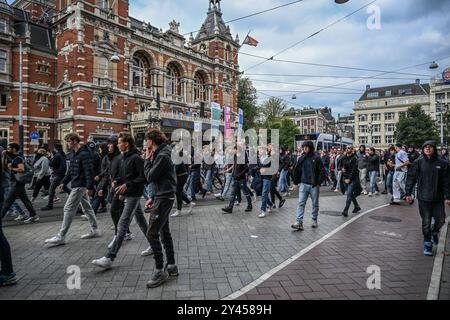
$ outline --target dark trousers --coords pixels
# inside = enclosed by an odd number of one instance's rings
[[[44,176],[43,178],[39,179],[37,179],[35,184],[34,189],[32,196],[33,198],[37,198],[38,194],[39,196],[39,192],[43,186],[46,191],[49,191],[50,185],[50,176]]]
[[[161,271],[164,267],[164,261],[162,249],[162,245],[164,248],[167,260],[167,264],[174,265],[175,263],[175,256],[173,242],[169,225],[169,215],[175,199],[156,199],[152,209],[152,213],[150,214],[149,225],[147,235],[151,247],[154,254],[155,264],[155,268]]]
[[[64,177],[65,176],[60,176],[55,175],[50,178],[51,185],[50,183],[49,193],[48,206],[53,207],[54,198],[55,198],[56,189],[58,188],[62,181]]]
[[[250,209],[252,206],[251,197],[251,193],[247,186],[246,180],[245,179],[242,179],[238,180],[234,180],[233,182],[233,186],[232,193],[229,204],[228,208],[233,208],[236,199],[241,190],[242,190],[247,200],[248,206]]]
[[[432,233],[438,233],[445,222],[445,217],[444,200],[435,202],[431,202],[419,200],[419,209],[420,215],[422,219],[422,230],[425,242],[431,242]],[[435,221],[433,228],[431,222],[433,217]]]
[[[177,176],[176,198],[177,204],[177,209],[180,210],[182,209],[182,203],[183,201],[188,204],[191,202],[187,197],[184,191],[184,185],[185,185],[188,178],[188,176],[186,173],[185,175],[179,176]]]
[[[6,237],[3,232],[2,225],[2,219],[0,219],[0,256],[1,268],[0,273],[3,275],[8,275],[12,273],[13,271],[12,261],[11,254],[11,249],[8,241]]]
[[[124,208],[124,200],[120,200],[118,196],[115,195],[114,191],[110,191],[112,192],[111,199],[111,205],[110,210],[111,218],[112,218],[115,229],[115,235],[117,235],[118,229],[118,224]],[[129,227],[128,229],[128,233],[130,233]]]
[[[283,198],[282,198],[281,194],[277,191],[276,186],[277,185],[272,182],[271,188],[270,192],[271,196],[271,201],[274,205],[275,203],[275,195],[278,199],[280,203],[281,202]]]
[[[353,182],[349,184],[350,185],[345,184],[346,192],[346,197],[347,195],[346,201],[346,205],[344,209],[344,211],[348,211],[350,207],[351,203],[353,203],[355,208],[359,207],[359,205],[353,192],[355,182]]]
[[[103,196],[101,196],[97,193],[101,190],[98,190],[92,199],[91,204],[95,214],[97,214],[101,204],[102,209],[103,207],[104,209],[107,205],[106,199],[107,197],[107,189],[103,189]]]
[[[30,218],[36,216],[36,213],[31,202],[26,193],[25,189],[25,185],[21,183],[17,183],[12,186],[12,187],[10,191],[3,204],[0,215],[0,219],[1,217],[2,219],[9,210],[14,202],[18,199],[20,199],[23,203],[30,214]]]
[[[195,200],[196,199],[196,195],[199,191],[204,192],[206,191],[203,188],[200,177],[201,177],[200,172],[201,171],[192,170],[190,174],[191,174],[191,196],[192,200]]]

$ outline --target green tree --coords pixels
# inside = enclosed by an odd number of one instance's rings
[[[238,85],[238,107],[243,110],[244,122],[243,129],[245,131],[251,128],[254,128],[255,124],[255,119],[258,114],[256,89],[254,88],[252,83],[249,78],[240,78]]]
[[[274,97],[270,97],[267,101],[262,104],[259,109],[261,113],[264,117],[265,121],[272,121],[277,119],[278,118],[282,118],[285,114],[287,109],[287,105],[282,99]]]
[[[279,129],[279,147],[286,147],[290,149],[294,149],[294,141],[295,135],[300,134],[299,129],[291,119],[284,117],[280,118],[275,118],[268,120],[264,123],[263,127],[269,129],[267,130],[274,129]],[[268,134],[270,140],[270,131]]]
[[[417,147],[421,147],[426,140],[432,140],[439,141],[439,135],[435,123],[430,116],[424,112],[420,104],[417,104],[409,108],[406,116],[401,117],[396,127],[395,136],[395,141],[405,145],[413,144]]]

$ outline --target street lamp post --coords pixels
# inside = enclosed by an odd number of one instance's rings
[[[19,144],[22,152],[24,152],[24,134],[23,113],[23,52],[22,43],[21,41],[19,46],[20,52],[20,56],[19,77]]]

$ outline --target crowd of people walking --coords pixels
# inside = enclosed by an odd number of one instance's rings
[[[256,163],[250,163],[248,148],[227,148],[223,154],[204,146],[203,157],[215,160],[195,163],[193,150],[184,150],[178,145],[172,145],[160,130],[152,130],[147,133],[143,150],[138,150],[133,135],[126,133],[111,136],[105,144],[86,143],[75,133],[68,134],[64,141],[69,152],[65,153],[62,143],[55,143],[52,151],[46,144],[40,146],[31,160],[25,159],[18,144],[14,143],[1,147],[1,188],[0,197],[1,217],[17,215],[16,221],[22,221],[27,224],[38,222],[40,218],[33,205],[40,192],[48,204],[39,210],[43,212],[54,209],[54,203],[60,202],[57,192],[69,194],[64,206],[62,224],[57,234],[44,242],[49,246],[64,245],[74,218],[78,214],[90,224],[90,231],[80,237],[85,240],[102,236],[96,215],[109,210],[113,224],[114,234],[104,256],[92,261],[93,265],[106,269],[112,267],[124,241],[134,239],[129,226],[133,217],[148,242],[148,248],[141,253],[142,257],[153,255],[156,269],[146,286],[153,288],[178,275],[173,242],[170,230],[169,219],[194,212],[198,196],[204,198],[214,194],[216,201],[229,203],[221,209],[224,214],[232,214],[235,207],[241,205],[243,193],[246,203],[245,213],[253,212],[256,201],[261,200],[258,218],[266,218],[274,209],[283,207],[291,193],[298,190],[298,206],[292,230],[304,231],[305,208],[309,197],[312,202],[312,228],[319,228],[319,205],[320,189],[324,187],[345,195],[345,205],[341,215],[348,218],[352,203],[354,214],[362,210],[357,198],[362,195],[370,197],[391,194],[390,205],[399,205],[403,202],[411,204],[418,199],[424,239],[424,254],[432,255],[433,243],[437,244],[439,231],[445,220],[444,203],[450,204],[450,171],[448,157],[444,150],[440,154],[434,141],[425,142],[420,153],[411,145],[407,147],[397,144],[384,151],[362,145],[357,149],[350,145],[342,149],[337,146],[328,151],[316,150],[313,141],[306,141],[294,152],[274,145],[260,146],[257,151]],[[11,249],[2,229],[0,220],[0,255],[1,263],[0,286],[18,282],[12,264]],[[191,164],[184,161],[173,163],[172,156],[175,152],[182,160],[191,157]],[[30,201],[25,188],[28,182],[33,193]],[[279,160],[273,171],[272,155],[277,155]],[[26,210],[16,201],[21,200]],[[142,198],[146,200],[143,208],[141,203]]]

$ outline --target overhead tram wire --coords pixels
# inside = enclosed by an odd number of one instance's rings
[[[250,56],[257,58],[275,61],[276,62],[280,62],[296,64],[307,65],[322,67],[334,68],[350,70],[364,71],[371,72],[387,72],[386,70],[370,69],[364,68],[352,67],[336,65],[326,64],[297,61],[291,60],[273,59],[261,56],[240,52],[239,54]],[[417,76],[427,77],[430,75],[421,74],[409,73],[397,72],[393,72],[389,71],[389,73],[400,74],[406,75]],[[245,71],[241,73],[245,73]]]
[[[389,72],[385,72],[380,74],[364,78],[365,79],[370,79],[375,77],[384,75],[385,74],[398,72],[404,70],[421,66],[430,64],[430,61],[423,63],[405,67],[400,68]],[[302,107],[302,106],[292,102],[286,99],[283,98],[287,96],[277,96],[269,95],[263,92],[264,91],[258,91],[256,92],[266,96],[280,99],[286,102],[286,103]],[[357,79],[355,80],[349,81],[344,83],[340,83],[333,86],[327,86],[327,88],[332,88],[335,86],[339,86],[344,85],[350,83],[357,82],[362,80],[364,79]],[[321,88],[313,90],[304,92],[301,93],[316,93],[320,94],[319,90],[326,89],[324,88]],[[432,60],[435,61],[441,61],[450,58],[450,56],[446,56],[438,59]]]
[[[252,69],[257,67],[267,62],[268,61],[272,60],[277,56],[297,46],[307,40],[315,36],[336,24],[348,18],[353,15],[372,4],[376,2],[378,0],[374,0],[369,3],[346,15],[315,32],[305,38],[282,50],[277,53],[264,61],[250,67],[244,70],[244,72],[245,72]]]
[[[366,77],[364,76],[355,76],[333,75],[322,75],[300,74],[285,74],[265,73],[246,73],[246,76],[259,76],[282,77],[286,77],[309,78],[322,78],[349,79],[362,79]],[[404,77],[378,77],[373,79],[388,80],[415,80],[419,78],[415,77],[408,77],[410,78]],[[425,80],[425,78],[421,78],[420,80]]]
[[[267,9],[250,14],[240,17],[226,21],[225,20],[225,24],[226,24],[238,21],[245,19],[262,14],[272,11],[289,6],[295,4],[296,4],[301,2],[305,0],[296,0],[298,1],[294,1],[281,5],[277,6]],[[195,33],[200,31],[200,30],[201,29],[189,32],[182,34],[183,37],[192,33]]]
[[[303,93],[309,93],[318,92],[320,90],[328,88],[333,88],[337,86],[340,86],[365,80],[372,79],[375,77],[380,76],[391,73],[413,68],[419,67],[424,65],[428,65],[432,62],[429,61],[427,62],[410,66],[404,67],[391,71],[387,71],[376,75],[365,77],[361,79],[357,79],[340,83],[328,86],[326,86],[323,88],[315,89],[310,91],[304,92],[300,92]],[[446,56],[438,59],[432,60],[435,61],[441,61],[450,58],[450,56]]]
[[[301,86],[314,87],[323,88],[324,86],[319,85],[307,84],[299,83],[287,82],[271,80],[259,79],[249,78],[251,81],[273,83],[284,84]],[[360,89],[346,88],[338,87],[334,87],[334,89],[344,90],[351,91],[362,92],[364,91]]]

